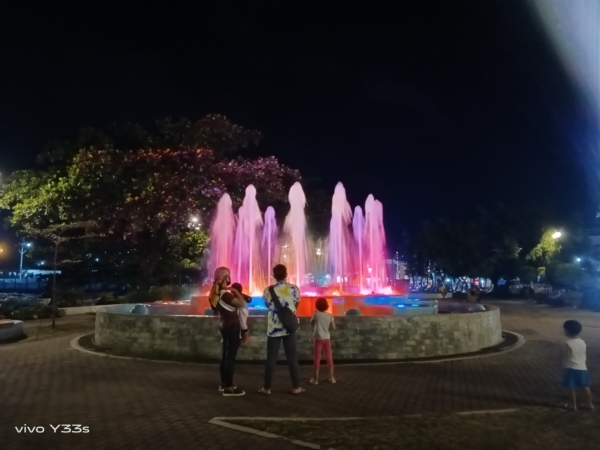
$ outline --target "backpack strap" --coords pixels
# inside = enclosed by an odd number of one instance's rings
[[[222,295],[225,293],[229,293],[229,291],[228,290],[224,290],[219,293],[219,299],[218,304],[224,309],[230,312],[232,312],[236,310],[237,309],[233,306],[228,304],[224,301],[223,302]]]
[[[273,285],[270,285],[268,289],[271,296],[271,300],[273,301],[276,311],[280,311],[283,307],[276,293]]]

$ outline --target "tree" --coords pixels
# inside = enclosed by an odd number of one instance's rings
[[[452,276],[467,276],[471,278],[483,277],[496,279],[508,272],[515,272],[521,249],[518,243],[517,234],[512,226],[514,214],[500,206],[491,212],[480,210],[479,214],[462,221],[453,221],[446,219],[442,219],[424,224],[421,235],[418,240],[425,259],[432,261],[442,273]]]
[[[78,219],[88,218],[98,221],[109,235],[119,236],[131,246],[130,255],[138,259],[137,263],[142,272],[141,284],[147,286],[162,256],[173,248],[173,237],[189,231],[188,225],[191,216],[202,216],[204,223],[210,222],[210,215],[221,195],[227,191],[235,203],[241,204],[246,186],[253,183],[264,202],[286,202],[288,186],[300,177],[297,172],[282,165],[273,157],[248,160],[242,158],[230,159],[217,159],[212,151],[204,149],[184,149],[141,150],[124,153],[117,151],[81,151],[75,158],[70,174],[75,188],[71,194],[71,199],[76,199],[71,209],[80,213]]]
[[[91,222],[75,222],[53,225],[45,229],[39,230],[33,228],[29,228],[24,231],[30,234],[42,237],[50,241],[54,245],[53,268],[52,299],[52,327],[55,328],[55,322],[57,309],[56,286],[56,276],[58,260],[58,252],[61,244],[74,240],[89,239],[98,236],[91,231],[97,229],[97,223]]]
[[[581,284],[585,278],[585,272],[579,265],[570,263],[551,263],[546,270],[546,277],[550,283],[565,287],[572,289]]]
[[[520,280],[528,283],[531,282],[536,281],[538,276],[538,271],[534,267],[527,265],[520,265],[517,270],[516,274]]]
[[[53,274],[52,297],[53,312],[52,317],[52,327],[55,328],[56,308],[56,273],[58,261],[58,251],[61,244],[73,240],[86,239],[97,236],[89,231],[98,227],[95,221],[73,221],[73,216],[64,207],[69,189],[68,180],[56,174],[45,172],[24,171],[15,173],[4,188],[2,197],[0,199],[0,207],[11,210],[10,224],[18,225],[19,230],[26,235],[45,238],[53,243]]]
[[[232,123],[224,116],[217,114],[210,114],[205,117],[194,122],[184,118],[177,121],[167,118],[156,121],[154,129],[148,129],[138,124],[129,123],[123,124],[114,123],[102,128],[87,127],[82,129],[73,141],[59,142],[51,142],[38,159],[40,163],[62,165],[71,161],[81,149],[111,150],[120,149],[156,149],[198,148],[209,149],[214,152],[217,157],[228,157],[235,156],[239,151],[252,145],[258,145],[263,136],[256,130],[249,130]]]
[[[10,177],[4,188],[0,206],[11,211],[10,223],[20,230],[32,223],[40,230],[58,224],[94,221],[104,237],[102,244],[116,264],[127,264],[136,269],[140,286],[147,289],[163,261],[178,264],[186,258],[200,258],[201,254],[188,254],[192,244],[185,244],[185,234],[191,231],[188,225],[190,216],[199,216],[205,225],[197,237],[206,246],[207,238],[205,230],[217,201],[223,193],[228,192],[236,205],[241,203],[247,184],[255,184],[260,202],[268,203],[286,203],[288,188],[301,177],[298,172],[281,164],[273,157],[250,159],[235,155],[236,150],[257,142],[261,135],[233,124],[221,116],[211,115],[197,122],[164,120],[158,123],[158,131],[153,132],[136,125],[112,126],[105,130],[86,129],[73,144],[55,145],[41,159],[47,166],[44,170],[19,172]]]
[[[557,256],[561,249],[561,245],[558,239],[552,237],[554,232],[555,231],[547,230],[543,233],[539,243],[527,254],[527,260],[530,261],[539,267],[546,266]]]

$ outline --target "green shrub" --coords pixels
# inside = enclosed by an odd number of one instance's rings
[[[60,307],[67,307],[78,306],[79,302],[84,298],[88,297],[84,291],[75,289],[67,289],[63,290],[57,290],[56,295],[57,305]]]
[[[2,316],[7,319],[11,318],[14,308],[2,306],[0,306],[0,316]]]
[[[116,304],[118,303],[118,299],[112,296],[102,295],[98,301],[95,305],[109,305]]]
[[[162,288],[162,300],[172,301],[183,300],[190,300],[192,293],[192,288],[185,286],[167,286]]]
[[[163,286],[165,287],[153,288],[148,291],[138,290],[131,291],[122,297],[119,298],[119,302],[124,303],[145,303],[165,301],[187,300],[191,297],[193,289],[191,287],[181,286]]]
[[[588,309],[595,311],[600,311],[600,289],[596,288],[588,288],[583,292],[583,296],[582,301],[580,307]]]
[[[546,275],[548,281],[552,284],[569,288],[572,288],[581,284],[585,279],[586,273],[580,265],[568,263],[555,263],[557,264],[552,264],[547,268]]]
[[[573,291],[569,291],[564,294],[560,297],[565,305],[566,306],[577,307],[581,305],[582,301],[583,295],[581,292]]]
[[[35,319],[36,308],[32,306],[26,306],[17,309],[13,311],[10,317],[11,319],[24,321],[31,320]]]
[[[2,314],[6,317],[15,320],[27,321],[28,320],[51,318],[52,316],[52,305],[31,305],[12,310],[9,315]],[[64,309],[57,309],[56,317],[63,317],[66,313]]]
[[[52,316],[52,311],[53,309],[51,305],[40,305],[36,307],[36,315],[38,319],[49,318],[53,317]],[[64,309],[57,308],[56,314],[56,318],[65,316],[66,312]]]

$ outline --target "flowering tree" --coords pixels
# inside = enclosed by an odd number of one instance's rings
[[[193,258],[203,251],[198,241],[207,245],[206,226],[193,230],[194,237],[190,239],[190,217],[200,217],[205,225],[211,220],[210,214],[222,194],[228,192],[236,204],[241,202],[246,185],[255,184],[260,199],[270,203],[286,202],[288,187],[300,177],[298,172],[281,164],[273,157],[250,159],[233,155],[236,149],[258,140],[259,134],[232,124],[223,117],[213,115],[194,123],[165,121],[159,123],[159,132],[154,135],[136,126],[128,126],[130,142],[138,142],[139,147],[118,147],[119,139],[110,139],[108,134],[87,130],[85,135],[95,142],[74,152],[73,146],[64,146],[45,157],[53,162],[53,167],[41,172],[28,171],[16,173],[5,186],[0,206],[11,210],[11,224],[24,230],[31,221],[48,226],[59,221],[94,221],[105,236],[117,245],[101,244],[106,248],[120,248],[118,260],[128,259],[139,269],[141,286],[149,286],[160,261],[172,256]]]

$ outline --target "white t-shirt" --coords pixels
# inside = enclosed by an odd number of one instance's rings
[[[313,318],[314,320],[314,333],[313,335],[315,339],[323,340],[324,339],[330,339],[330,331],[329,333],[330,324],[335,320],[331,314],[325,312],[315,311]]]
[[[586,345],[584,341],[580,338],[570,338],[566,340],[564,360],[564,367],[567,368],[579,370],[587,370],[586,363]]]

